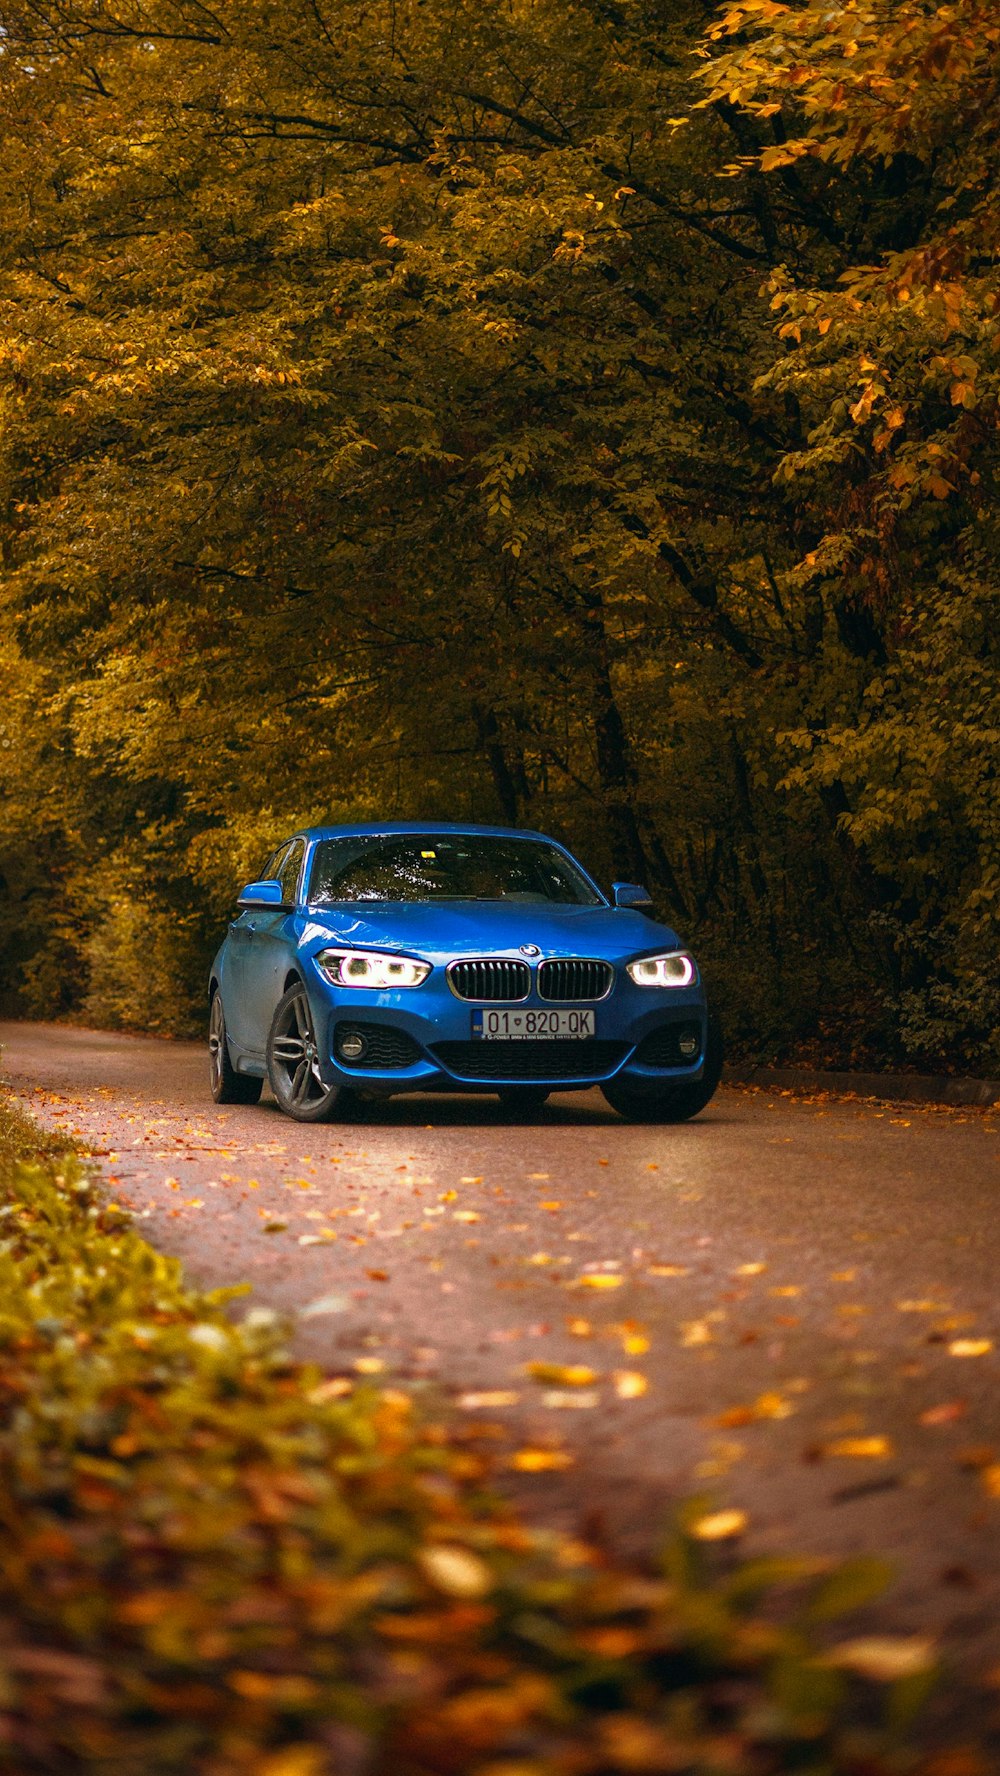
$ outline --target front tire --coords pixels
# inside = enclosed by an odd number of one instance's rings
[[[214,1101],[219,1104],[255,1104],[260,1100],[264,1081],[258,1077],[238,1073],[232,1065],[228,1044],[223,1006],[220,993],[216,990],[211,1001],[209,1025],[209,1038],[210,1090]]]
[[[710,1017],[703,1074],[700,1080],[685,1082],[638,1082],[616,1077],[600,1088],[608,1104],[628,1121],[667,1124],[685,1122],[700,1113],[713,1097],[720,1081],[723,1061],[723,1045],[720,1024]]]
[[[332,1118],[339,1102],[350,1096],[340,1084],[329,1086],[324,1083],[319,1068],[319,1055],[307,993],[301,982],[296,982],[285,992],[274,1013],[267,1040],[267,1068],[271,1088],[281,1110],[298,1122],[322,1122]]]

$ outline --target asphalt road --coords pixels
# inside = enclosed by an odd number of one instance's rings
[[[627,1553],[648,1552],[677,1501],[699,1491],[747,1513],[747,1552],[888,1553],[899,1569],[892,1593],[863,1619],[881,1632],[934,1634],[958,1679],[949,1694],[979,1697],[984,1723],[1000,1709],[1000,1302],[1000,1115],[724,1090],[698,1121],[679,1127],[628,1127],[595,1092],[560,1096],[529,1126],[510,1125],[494,1098],[400,1098],[352,1124],[303,1127],[284,1119],[267,1097],[260,1107],[217,1109],[208,1096],[206,1058],[200,1046],[34,1025],[0,1024],[3,1071],[39,1118],[82,1136],[98,1154],[113,1190],[143,1216],[146,1236],[183,1259],[190,1279],[207,1287],[249,1281],[250,1303],[293,1315],[295,1347],[337,1375],[365,1369],[419,1388],[493,1450],[500,1480],[527,1500],[532,1516],[606,1536]],[[564,1450],[573,1464],[531,1476],[508,1469],[514,1450]],[[587,1366],[594,1380],[535,1379],[527,1363]]]

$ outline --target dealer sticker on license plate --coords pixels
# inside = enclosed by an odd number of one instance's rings
[[[589,1038],[595,1035],[595,1014],[593,1010],[476,1010],[472,1015],[472,1038],[491,1040],[523,1040],[553,1038]]]

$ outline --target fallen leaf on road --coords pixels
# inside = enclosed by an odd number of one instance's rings
[[[706,1514],[689,1525],[689,1533],[698,1540],[711,1541],[728,1539],[742,1534],[747,1526],[747,1517],[745,1512],[737,1509],[727,1509]]]
[[[705,1345],[713,1342],[713,1333],[711,1328],[704,1319],[682,1323],[679,1329],[681,1336],[680,1342],[683,1348],[692,1348]]]
[[[479,1213],[471,1210],[459,1210],[454,1212],[453,1217],[456,1221],[467,1223],[474,1223],[480,1221],[481,1217]]]
[[[653,1263],[647,1267],[647,1273],[652,1276],[667,1277],[682,1277],[690,1274],[690,1267],[671,1263]]]
[[[781,1298],[790,1298],[799,1296],[802,1292],[801,1286],[795,1285],[773,1286],[769,1292],[772,1297]]]
[[[552,1255],[543,1251],[539,1251],[529,1256],[525,1261],[528,1264],[539,1267],[543,1267],[551,1264],[554,1260]]]
[[[387,1282],[389,1279],[389,1274],[383,1270],[379,1269],[366,1269],[365,1274],[369,1280],[379,1282]]]
[[[549,1409],[594,1409],[600,1404],[599,1391],[590,1389],[575,1391],[559,1389],[553,1389],[546,1391],[542,1397],[542,1405]]]
[[[378,1374],[384,1372],[386,1365],[382,1359],[375,1357],[360,1357],[354,1360],[354,1369],[361,1374]]]
[[[609,1290],[621,1287],[625,1279],[619,1275],[615,1275],[604,1273],[588,1273],[572,1280],[570,1286],[600,1290]]]
[[[842,1643],[822,1656],[820,1663],[831,1667],[853,1671],[873,1681],[892,1683],[930,1670],[934,1663],[934,1642],[922,1636],[900,1637],[869,1636]]]
[[[342,1397],[352,1392],[354,1385],[351,1380],[345,1377],[335,1377],[321,1384],[309,1392],[308,1397],[312,1403],[321,1404],[333,1399]]]
[[[736,1276],[748,1277],[758,1275],[764,1272],[768,1266],[763,1262],[755,1261],[741,1264],[736,1267],[732,1274]]]
[[[794,1405],[778,1392],[764,1392],[748,1405],[730,1407],[717,1416],[712,1422],[720,1428],[737,1428],[761,1420],[775,1420],[787,1418],[794,1412]]]
[[[907,1299],[896,1302],[896,1311],[908,1313],[927,1313],[949,1311],[949,1304],[944,1302],[930,1299]]]
[[[965,1401],[951,1401],[928,1409],[919,1415],[918,1422],[924,1426],[933,1427],[951,1423],[965,1415],[967,1408]]]
[[[949,1354],[959,1358],[969,1358],[978,1357],[989,1353],[993,1348],[993,1340],[989,1338],[959,1338],[951,1341],[948,1346]]]
[[[583,1318],[570,1318],[567,1323],[567,1328],[570,1334],[576,1337],[587,1338],[593,1336],[593,1329],[591,1323]]]
[[[648,1378],[640,1371],[614,1371],[613,1379],[616,1393],[620,1399],[632,1399],[644,1395],[648,1389]]]
[[[532,1361],[525,1365],[525,1370],[536,1382],[574,1387],[587,1386],[600,1379],[599,1373],[584,1365],[563,1365],[542,1361]]]
[[[555,1212],[561,1210],[564,1204],[560,1201],[554,1200],[552,1201],[543,1201],[538,1204],[540,1209],[550,1212]]]
[[[1000,1463],[993,1462],[981,1470],[981,1476],[983,1487],[990,1498],[1000,1500]]]
[[[531,1473],[564,1470],[573,1465],[573,1456],[566,1451],[561,1450],[526,1447],[514,1452],[510,1464],[514,1470]]]
[[[342,1295],[334,1293],[329,1293],[315,1299],[299,1310],[299,1318],[319,1317],[346,1311],[348,1304],[347,1299]]]
[[[527,1175],[530,1181],[548,1181],[551,1175],[547,1173],[536,1172]]]
[[[892,1456],[892,1445],[887,1437],[881,1435],[838,1437],[820,1446],[822,1455],[833,1458],[874,1459],[884,1459]]]
[[[459,1397],[458,1405],[465,1410],[489,1410],[513,1406],[519,1403],[520,1395],[516,1390],[487,1390],[466,1392]]]
[[[287,1222],[279,1220],[272,1220],[264,1222],[262,1230],[265,1234],[275,1234],[287,1230]]]

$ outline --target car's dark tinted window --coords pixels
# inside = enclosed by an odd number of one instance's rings
[[[298,840],[291,844],[285,854],[279,861],[276,879],[280,881],[282,888],[282,896],[284,904],[293,905],[296,899],[296,892],[304,851],[304,841]]]
[[[321,841],[314,852],[308,897],[311,903],[368,900],[391,901],[434,901],[442,899],[474,899],[590,905],[602,902],[574,863],[543,841],[483,835],[441,835],[433,833],[399,836],[347,836]]]

